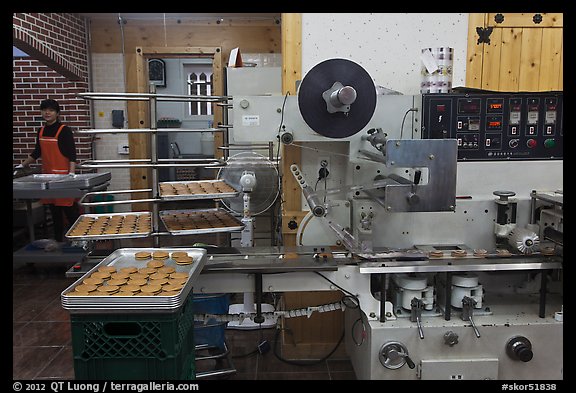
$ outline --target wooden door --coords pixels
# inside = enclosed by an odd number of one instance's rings
[[[469,19],[466,82],[467,87],[496,91],[510,92],[527,91],[563,91],[563,13],[488,13],[486,14],[470,14]]]

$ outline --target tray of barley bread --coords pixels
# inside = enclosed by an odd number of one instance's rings
[[[152,230],[151,225],[151,212],[126,212],[120,213],[86,214],[81,215],[67,232],[65,236],[70,240],[107,240],[119,238],[131,238],[146,237],[150,235]]]
[[[238,219],[225,209],[219,208],[213,208],[211,209],[170,210],[160,212],[160,218],[169,232],[174,235],[182,235],[240,231],[244,228],[244,224]]]
[[[61,293],[62,307],[73,313],[79,313],[158,312],[173,312],[183,306],[194,285],[195,280],[201,272],[206,261],[206,250],[201,248],[179,248],[122,248],[114,251]]]
[[[159,196],[164,200],[180,200],[203,199],[219,199],[239,196],[239,191],[227,182],[223,180],[199,180],[197,181],[183,181],[163,182],[159,183]]]

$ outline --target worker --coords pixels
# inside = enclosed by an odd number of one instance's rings
[[[74,174],[76,169],[76,152],[75,143],[72,131],[68,126],[61,123],[59,118],[60,112],[60,104],[54,99],[44,99],[40,105],[40,109],[44,124],[38,131],[34,151],[20,164],[25,168],[41,157],[42,161],[42,174],[58,174],[63,175]],[[62,242],[64,234],[64,216],[68,222],[67,229],[79,218],[79,207],[75,198],[58,198],[56,199],[41,199],[41,203],[49,207],[53,222],[54,238],[57,242]]]

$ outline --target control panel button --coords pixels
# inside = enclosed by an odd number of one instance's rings
[[[537,145],[537,141],[534,139],[529,139],[526,144],[528,148],[535,148]]]
[[[556,141],[553,139],[546,139],[544,142],[544,147],[547,148],[554,148],[556,145]]]

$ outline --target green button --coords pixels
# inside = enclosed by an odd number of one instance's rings
[[[555,147],[556,144],[554,139],[546,139],[544,143],[544,146],[547,148],[551,148]]]

